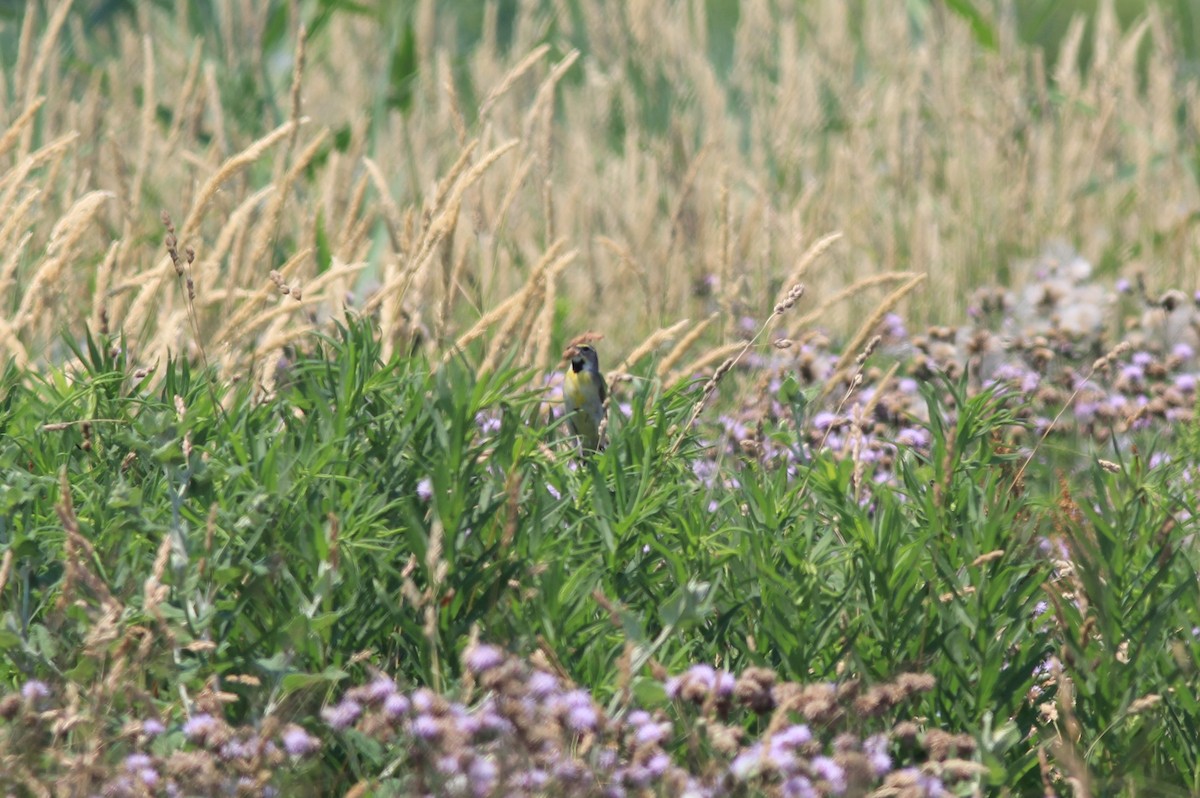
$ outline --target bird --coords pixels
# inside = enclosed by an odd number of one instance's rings
[[[601,429],[606,413],[607,386],[599,366],[598,352],[589,344],[578,344],[569,348],[567,354],[571,365],[564,378],[563,395],[569,429],[578,440],[584,453],[599,451],[601,447]]]

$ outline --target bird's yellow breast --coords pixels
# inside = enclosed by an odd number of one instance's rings
[[[569,407],[581,407],[593,400],[598,399],[598,393],[595,381],[595,375],[588,371],[568,371],[564,383],[564,397]]]

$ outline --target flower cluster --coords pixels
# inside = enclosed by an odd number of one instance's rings
[[[1124,279],[1109,284],[1095,279],[1091,264],[1068,247],[1053,244],[1034,260],[1017,266],[1019,288],[984,287],[973,294],[964,325],[931,327],[923,333],[910,334],[899,317],[889,313],[880,320],[871,358],[861,356],[857,368],[837,368],[844,358],[818,330],[778,331],[788,345],[743,361],[758,377],[758,387],[739,409],[720,416],[720,442],[725,453],[779,465],[798,475],[811,452],[824,449],[860,462],[876,482],[890,480],[899,451],[929,451],[928,410],[921,387],[936,386],[935,374],[957,379],[966,374],[971,393],[990,388],[1011,396],[1016,414],[1032,430],[1024,445],[1049,432],[1075,435],[1098,444],[1122,443],[1130,433],[1150,427],[1168,432],[1192,418],[1200,375],[1200,298],[1173,289],[1157,295]],[[794,381],[808,398],[800,406],[783,386]],[[943,396],[947,420],[953,422],[954,405]],[[894,372],[884,366],[888,360],[900,364]]]
[[[220,695],[206,691],[196,698],[192,715],[171,726],[156,717],[128,720],[107,738],[88,738],[81,747],[71,745],[61,736],[82,722],[72,703],[70,689],[60,696],[42,681],[30,680],[17,692],[0,696],[0,790],[22,794],[104,795],[119,798],[159,795],[172,796],[198,795],[279,796],[291,770],[321,749],[320,741],[299,725],[265,722],[258,726],[233,727],[222,716]]]
[[[757,793],[781,798],[867,794],[915,796],[949,795],[953,785],[977,778],[982,768],[972,760],[974,740],[892,717],[895,709],[934,686],[931,676],[907,673],[891,683],[866,688],[857,681],[804,685],[780,681],[769,668],[749,668],[738,675],[702,664],[662,681],[663,700],[658,706],[602,708],[589,693],[548,670],[533,667],[491,645],[476,644],[464,653],[469,694],[454,700],[421,687],[407,694],[383,674],[349,691],[323,712],[324,721],[336,732],[356,731],[388,746],[389,788],[400,794],[460,796],[537,796],[557,793],[608,798],[637,795],[710,796]]]

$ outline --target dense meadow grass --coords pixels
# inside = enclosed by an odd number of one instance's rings
[[[570,1],[478,4],[212,3],[0,6],[0,784],[6,795],[1191,795],[1200,791],[1200,589],[1195,517],[1200,326],[1195,27],[1187,7],[1099,3],[1067,21],[1045,4],[780,2],[624,4]],[[610,382],[605,451],[583,457],[564,434],[560,352],[581,335],[595,342]]]

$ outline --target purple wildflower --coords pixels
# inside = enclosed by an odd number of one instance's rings
[[[484,757],[476,757],[468,768],[467,774],[472,793],[480,798],[492,794],[498,778],[498,769],[496,765],[491,759]]]
[[[210,715],[206,713],[198,713],[187,720],[182,727],[182,731],[185,737],[194,742],[202,741],[209,734],[216,729],[217,724],[215,719]]]
[[[500,666],[504,661],[503,651],[495,646],[484,644],[478,644],[467,649],[464,655],[464,660],[467,667],[474,675],[479,675]]]
[[[813,786],[809,779],[802,776],[795,776],[783,782],[781,789],[781,795],[785,798],[818,798],[819,794]]]
[[[864,740],[863,749],[876,776],[881,777],[888,773],[892,767],[892,760],[887,750],[889,745],[888,738],[884,735],[874,735]]]
[[[126,770],[130,772],[135,772],[144,769],[153,767],[153,761],[151,757],[144,753],[135,753],[127,756],[124,761]]]
[[[384,700],[383,706],[383,710],[385,714],[394,719],[407,714],[411,706],[409,700],[403,695],[399,693],[393,693]]]
[[[327,707],[321,711],[322,717],[329,726],[336,730],[343,730],[354,724],[363,711],[361,705],[354,701],[345,699],[333,707]]]
[[[21,695],[27,702],[34,703],[39,700],[49,698],[51,694],[50,689],[47,684],[39,680],[29,680],[21,687]]]
[[[418,481],[416,488],[416,493],[419,499],[423,502],[429,502],[433,495],[433,487],[431,479],[427,476]]]
[[[292,723],[283,730],[281,737],[284,749],[290,756],[297,757],[307,756],[319,749],[320,743],[318,739],[299,726]]]
[[[844,769],[831,758],[824,756],[818,756],[811,759],[810,766],[813,775],[827,783],[832,794],[840,794],[846,790],[846,782]]]
[[[426,740],[435,740],[441,733],[441,727],[437,720],[431,716],[426,714],[420,714],[412,721],[412,731],[416,736]]]
[[[534,671],[528,678],[527,686],[530,694],[535,697],[543,699],[549,696],[558,689],[558,681],[556,677],[544,671]]]

